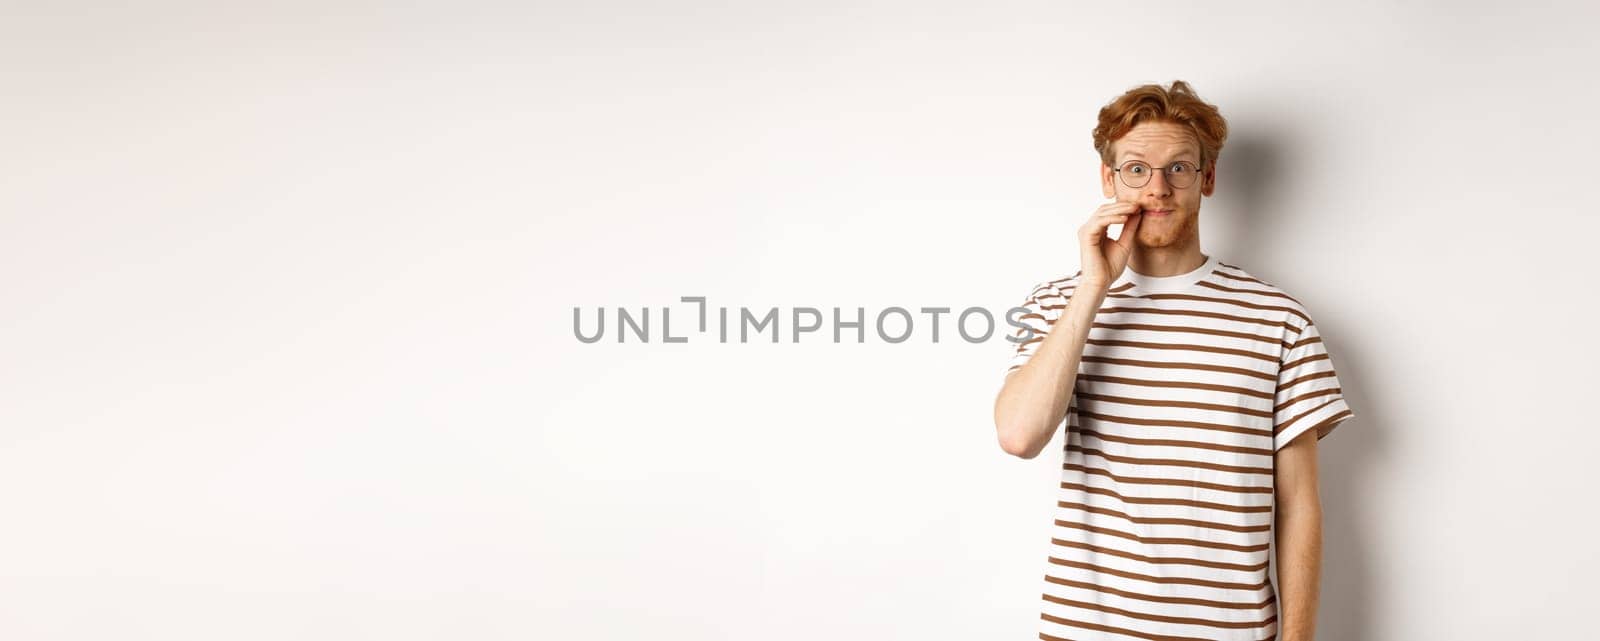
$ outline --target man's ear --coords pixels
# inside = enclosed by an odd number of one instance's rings
[[[1115,176],[1113,170],[1102,162],[1100,169],[1102,184],[1103,195],[1107,198],[1114,198],[1116,194],[1114,182]]]
[[[1215,189],[1215,183],[1216,163],[1213,161],[1208,171],[1205,172],[1202,184],[1202,196],[1211,197]]]

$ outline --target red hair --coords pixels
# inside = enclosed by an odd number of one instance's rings
[[[1110,165],[1115,161],[1111,143],[1142,122],[1167,122],[1190,129],[1200,147],[1200,162],[1202,171],[1213,168],[1227,136],[1227,123],[1215,106],[1201,100],[1187,82],[1176,79],[1169,88],[1154,84],[1141,85],[1126,92],[1101,108],[1098,114],[1098,123],[1093,132],[1093,143],[1104,164]]]

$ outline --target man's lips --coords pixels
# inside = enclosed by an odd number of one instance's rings
[[[1173,210],[1169,209],[1160,210],[1152,209],[1144,209],[1142,213],[1143,216],[1161,217],[1171,214]]]

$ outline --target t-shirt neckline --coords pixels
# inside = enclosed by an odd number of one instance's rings
[[[1220,260],[1214,255],[1209,255],[1203,264],[1190,272],[1168,276],[1152,276],[1140,274],[1134,271],[1130,265],[1125,267],[1117,280],[1113,283],[1113,287],[1131,283],[1135,290],[1146,293],[1169,293],[1183,290],[1209,276],[1215,269]]]

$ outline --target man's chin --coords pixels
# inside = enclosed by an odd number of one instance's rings
[[[1173,237],[1151,237],[1140,234],[1135,237],[1135,243],[1142,249],[1157,249],[1164,248],[1173,244],[1176,239]]]
[[[1181,226],[1170,226],[1163,223],[1157,226],[1146,227],[1142,225],[1150,221],[1141,221],[1141,227],[1135,237],[1135,244],[1142,249],[1157,249],[1169,247],[1178,242],[1183,235]]]

